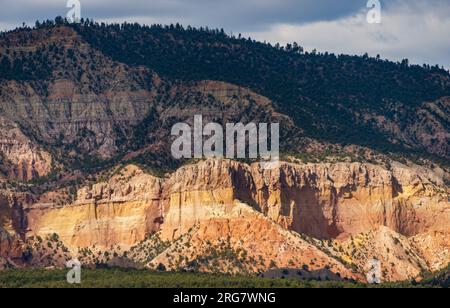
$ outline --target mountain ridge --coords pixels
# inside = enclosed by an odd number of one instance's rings
[[[421,67],[369,58],[327,54],[304,53],[298,45],[285,48],[227,36],[221,31],[166,26],[104,25],[86,21],[74,26],[58,19],[37,25],[35,29],[24,28],[0,34],[0,151],[1,155],[0,210],[2,257],[21,267],[63,266],[67,259],[78,256],[88,267],[103,264],[131,264],[158,269],[256,273],[274,268],[301,268],[306,265],[312,270],[330,269],[350,279],[364,280],[365,264],[372,258],[383,259],[385,282],[417,278],[423,270],[440,270],[449,263],[449,139],[450,78],[448,73],[436,67]],[[282,162],[275,171],[262,171],[256,162],[220,160],[177,161],[170,157],[171,126],[179,122],[191,124],[196,114],[202,114],[205,122],[214,121],[219,123],[280,122]],[[20,247],[11,257],[7,252],[13,245]]]

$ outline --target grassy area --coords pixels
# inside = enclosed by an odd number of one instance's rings
[[[92,288],[211,288],[359,288],[372,287],[367,285],[335,282],[304,281],[281,279],[268,279],[253,277],[232,276],[216,274],[182,273],[161,273],[144,270],[104,269],[98,269],[92,270],[84,269],[82,272],[82,283],[79,285],[71,285],[66,282],[66,270],[11,270],[0,272],[0,288],[69,288],[73,287]],[[419,284],[415,285],[405,282],[406,283],[386,284],[377,287],[400,287],[404,288],[415,287],[431,287],[435,284]]]

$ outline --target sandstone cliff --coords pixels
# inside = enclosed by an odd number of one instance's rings
[[[1,74],[0,81],[0,185],[0,227],[2,231],[0,254],[5,264],[32,251],[35,257],[23,261],[26,266],[61,266],[70,257],[80,257],[89,264],[113,261],[122,264],[123,258],[152,268],[161,265],[169,269],[238,272],[256,272],[278,267],[321,269],[327,267],[344,277],[362,279],[367,261],[373,258],[383,261],[383,280],[398,280],[414,278],[423,270],[437,270],[447,265],[450,259],[450,210],[448,194],[449,172],[429,161],[421,161],[425,167],[412,164],[407,154],[401,159],[406,164],[394,163],[390,153],[381,152],[377,140],[369,140],[369,149],[351,143],[346,147],[337,143],[332,133],[348,134],[347,120],[341,121],[340,114],[355,120],[356,128],[375,132],[377,138],[388,136],[389,144],[433,154],[445,159],[449,157],[449,98],[444,96],[448,87],[448,76],[441,80],[443,89],[429,103],[421,100],[429,95],[418,94],[411,110],[408,104],[371,96],[370,105],[361,104],[342,87],[342,104],[328,99],[324,105],[316,87],[334,79],[310,80],[308,72],[302,81],[291,85],[281,78],[278,85],[270,80],[271,91],[262,91],[261,83],[234,78],[241,86],[214,80],[199,81],[197,74],[186,75],[197,81],[179,80],[113,56],[96,44],[94,36],[83,36],[90,26],[77,31],[67,26],[45,26],[35,30],[11,32],[0,37]],[[170,128],[177,122],[191,123],[196,114],[202,114],[205,122],[280,122],[282,150],[294,163],[283,163],[275,170],[263,170],[257,165],[225,160],[209,160],[175,169],[182,163],[173,161],[166,151],[170,143]],[[134,165],[121,169],[109,178],[98,180],[97,174],[118,163],[127,164],[131,161],[171,172],[164,177],[151,176]],[[304,64],[321,70],[321,79],[327,71],[313,62]],[[335,70],[357,76],[343,66]],[[257,93],[272,94],[272,100]],[[320,141],[305,136],[321,136]],[[236,50],[248,47],[233,45]],[[374,163],[353,163],[362,160]],[[350,138],[358,144],[362,140]]]
[[[40,147],[23,133],[16,123],[10,121],[3,117],[0,117],[0,152],[2,159],[0,167],[6,176],[11,179],[15,179],[23,181],[31,180],[48,175],[51,171],[52,167],[52,159],[51,155]]]
[[[148,234],[158,230],[162,214],[159,203],[161,180],[149,175],[144,174],[140,169],[130,166],[111,179],[110,183],[101,183],[79,190],[75,203],[60,208],[51,203],[38,203],[27,208],[27,221],[31,234],[44,236],[50,234],[56,233],[67,246],[73,249],[94,246],[99,246],[105,248],[115,245],[120,245],[128,247],[143,239]]]
[[[407,244],[415,247],[401,250],[388,246],[385,280],[409,279],[419,274],[422,269],[441,267],[448,254],[444,244],[437,242],[433,245],[414,246],[423,234],[428,234],[430,242],[435,234],[447,234],[450,229],[450,207],[446,188],[439,175],[394,163],[391,171],[369,164],[316,164],[298,165],[283,163],[276,170],[261,170],[258,164],[249,165],[227,160],[209,160],[183,167],[165,179],[159,179],[146,174],[134,166],[129,166],[106,182],[79,189],[76,203],[59,208],[49,204],[34,204],[27,209],[29,235],[44,235],[57,233],[65,244],[74,251],[81,247],[109,248],[116,245],[126,249],[146,239],[149,234],[158,231],[162,240],[171,243],[164,252],[156,254],[152,264],[166,263],[168,267],[188,264],[208,252],[208,247],[220,247],[224,242],[235,251],[241,249],[254,260],[262,259],[258,266],[250,266],[246,270],[266,270],[272,265],[300,267],[304,264],[318,270],[327,264],[348,277],[354,277],[343,265],[323,252],[327,251],[349,266],[355,265],[359,272],[364,272],[363,264],[377,255],[379,245],[387,245],[387,238],[410,238]],[[350,237],[377,230],[381,225],[390,231],[371,237],[368,253],[350,258],[342,252],[334,253],[323,246],[324,240],[350,241]],[[297,235],[303,234],[320,239],[309,242]],[[406,252],[414,251],[414,257],[404,258]],[[179,257],[185,261],[176,263],[170,259]],[[437,250],[441,254],[439,259],[432,256]],[[391,264],[398,267],[395,273]]]
[[[17,260],[21,261],[23,249],[22,242],[16,237],[11,235],[6,231],[0,227],[0,270],[11,267],[17,266],[15,262]]]
[[[399,233],[410,236],[433,229],[448,230],[450,217],[448,195],[442,179],[435,175],[431,176],[399,164],[394,164],[391,171],[369,164],[352,163],[295,165],[284,163],[276,170],[260,170],[258,164],[248,165],[227,161],[209,161],[196,165],[181,168],[167,181],[170,204],[169,209],[180,207],[179,215],[171,217],[170,209],[165,219],[166,224],[176,224],[180,216],[195,220],[202,214],[201,205],[215,203],[228,204],[236,199],[250,205],[287,229],[322,239],[342,238],[384,225]]]

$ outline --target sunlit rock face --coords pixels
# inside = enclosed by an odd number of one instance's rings
[[[63,242],[74,251],[81,247],[101,247],[105,249],[117,245],[126,249],[144,240],[150,234],[159,230],[162,240],[174,242],[188,235],[192,242],[190,254],[202,252],[206,241],[213,242],[226,239],[238,247],[244,247],[256,257],[263,256],[265,260],[276,260],[277,264],[285,266],[303,266],[309,257],[322,261],[316,263],[316,268],[332,263],[341,272],[345,272],[342,264],[296,235],[301,234],[324,240],[349,241],[365,232],[374,232],[366,255],[348,261],[361,267],[368,257],[377,257],[378,249],[371,249],[400,239],[418,255],[419,260],[402,258],[407,248],[391,248],[392,256],[388,262],[398,265],[397,272],[387,273],[386,279],[395,280],[408,279],[421,272],[422,267],[443,267],[442,258],[448,258],[448,243],[442,240],[442,234],[449,234],[450,208],[445,187],[440,177],[435,174],[397,164],[388,170],[370,164],[352,163],[298,165],[283,163],[277,169],[269,170],[261,169],[258,163],[250,165],[228,160],[208,160],[195,164],[186,166],[162,179],[147,174],[137,167],[130,165],[105,182],[79,189],[75,203],[59,207],[49,204],[33,204],[27,210],[28,235],[58,234]],[[168,260],[162,255],[155,259],[161,263]],[[441,258],[436,260],[433,253],[440,253]],[[338,257],[346,256],[345,252],[338,252]]]

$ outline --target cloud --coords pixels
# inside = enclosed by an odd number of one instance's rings
[[[331,21],[321,21],[298,25],[283,23],[275,24],[267,31],[247,33],[257,39],[284,44],[295,41],[309,50],[315,49],[337,53],[352,54],[363,54],[367,52],[373,56],[379,54],[383,57],[395,60],[409,59],[414,63],[420,64],[427,63],[432,65],[437,64],[450,68],[450,42],[447,38],[450,27],[450,3],[443,1],[434,1],[433,5],[427,5],[414,1],[397,1],[397,5],[385,7],[382,11],[382,24],[369,24],[366,19],[367,10],[362,10],[354,15]]]
[[[196,26],[220,27],[242,31],[261,30],[274,23],[280,22],[295,23],[303,23],[318,20],[330,20],[350,14],[364,5],[364,0],[349,0],[343,1],[323,0],[218,0],[90,0],[81,0],[83,16],[99,19],[114,19],[123,20],[124,18],[156,20],[172,19]],[[1,9],[0,14],[0,20],[14,24],[20,24],[24,21],[33,22],[38,19],[53,18],[58,15],[63,15],[67,12],[65,0],[16,0],[12,1],[6,0],[0,0]]]
[[[179,22],[185,25],[200,26],[208,26],[212,28],[224,28],[227,33],[240,33],[251,36],[259,40],[284,43],[296,41],[308,49],[316,48],[322,51],[351,54],[362,54],[367,52],[371,55],[379,54],[384,57],[395,60],[407,58],[416,63],[440,64],[450,67],[450,40],[447,39],[450,20],[450,0],[383,0],[382,25],[371,25],[366,22],[367,0],[348,0],[344,1],[328,0],[150,0],[81,0],[82,10],[82,17],[109,22],[137,22],[146,24],[159,23],[165,24]],[[66,0],[0,0],[0,30],[10,29],[25,22],[32,25],[35,20],[51,19],[59,15],[63,16],[67,14]]]
[[[11,24],[2,22],[0,20],[0,31],[5,31],[11,29]]]

